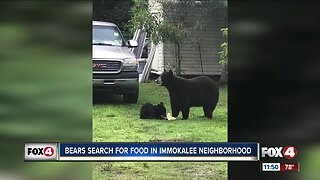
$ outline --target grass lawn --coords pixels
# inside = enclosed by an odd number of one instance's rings
[[[139,119],[139,111],[143,103],[148,102],[156,104],[162,101],[166,107],[167,111],[171,113],[168,91],[164,87],[158,86],[154,82],[140,84],[140,91],[138,104],[123,104],[120,96],[95,97],[95,103],[93,109],[93,142],[152,142],[156,141],[177,142],[227,142],[227,87],[220,87],[220,98],[211,120],[202,117],[203,111],[201,107],[196,107],[190,108],[189,120],[181,120],[182,116],[181,111],[177,120],[172,121],[160,120],[143,120]],[[95,162],[93,166],[93,180],[108,179],[220,179],[227,179],[227,162]]]

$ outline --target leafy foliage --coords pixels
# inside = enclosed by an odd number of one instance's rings
[[[228,64],[228,28],[222,28],[221,30],[222,34],[225,39],[225,40],[221,45],[221,49],[222,49],[219,53],[221,60],[218,62],[224,66],[227,66]]]
[[[159,43],[160,41],[172,43],[174,45],[175,61],[170,63],[166,62],[166,64],[170,66],[174,70],[177,75],[180,75],[182,71],[181,64],[182,59],[181,48],[181,43],[189,37],[197,36],[198,30],[203,28],[202,25],[203,18],[210,18],[214,16],[221,16],[221,13],[225,13],[226,1],[202,0],[204,1],[188,0],[189,1],[183,0],[172,1],[158,0],[153,0],[152,3],[160,3],[163,9],[156,13],[151,13],[148,8],[148,0],[133,0],[134,4],[131,10],[133,16],[130,21],[130,26],[132,31],[138,28],[143,29],[148,32],[150,40],[155,43]],[[195,23],[193,22],[187,21],[186,17],[188,17],[189,10],[194,8],[200,9],[203,15],[203,17]],[[199,38],[194,40],[194,44],[199,49],[200,57],[201,55],[201,49],[200,42]]]
[[[181,43],[184,38],[188,35],[188,31],[185,27],[183,22],[182,21],[178,21],[174,24],[162,21],[161,18],[163,17],[163,13],[162,12],[152,13],[149,11],[148,6],[148,0],[133,0],[134,4],[132,8],[131,9],[133,16],[131,20],[129,22],[132,32],[133,31],[138,28],[143,29],[148,32],[150,39],[155,43],[159,43],[160,41],[164,42]]]
[[[127,39],[133,35],[130,31],[130,27],[128,25],[128,21],[132,18],[132,14],[130,10],[133,4],[133,0],[121,0],[113,1],[107,0],[109,1],[101,0],[94,0],[93,3],[93,20],[101,21],[105,21],[114,23],[118,25],[123,34]]]
[[[141,29],[146,30],[148,34],[150,39],[154,42],[157,43],[161,41],[161,35],[159,34],[159,30],[162,24],[159,14],[152,14],[148,9],[148,0],[133,0],[134,4],[131,9],[131,12],[133,15],[131,20],[129,20],[129,24],[131,32],[132,33],[137,29]]]
[[[181,48],[181,43],[191,34],[182,22],[179,22],[175,24],[175,26],[168,24],[163,24],[159,30],[162,37],[163,42],[169,42],[174,44],[175,60],[175,62],[171,62],[171,64],[168,64],[177,75],[181,75],[182,71],[181,64],[182,59]]]
[[[161,4],[162,8],[159,12],[150,13],[148,0],[133,0],[134,4],[132,8],[131,7],[132,18],[129,22],[132,33],[136,29],[140,28],[148,32],[149,40],[155,43],[164,42],[168,42],[174,44],[175,61],[171,62],[166,62],[175,72],[177,75],[181,75],[182,71],[181,64],[182,59],[181,48],[181,43],[189,37],[196,37],[193,41],[199,52],[201,66],[203,71],[201,56],[201,49],[200,40],[198,37],[199,29],[203,29],[203,19],[213,18],[211,17],[225,15],[225,9],[227,5],[227,1],[204,0],[200,1],[192,0],[178,0],[174,1],[154,0],[150,3],[157,3]],[[202,15],[201,19],[198,19],[196,23],[192,21],[187,21],[188,13],[192,12],[190,10],[195,8],[200,9]]]

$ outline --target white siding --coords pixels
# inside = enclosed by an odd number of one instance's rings
[[[223,39],[220,29],[226,27],[227,27],[227,19],[226,14],[223,16],[204,16],[203,12],[199,9],[190,7],[183,10],[187,12],[174,12],[177,13],[185,14],[184,21],[189,27],[194,27],[198,21],[202,25],[202,29],[197,31],[197,36],[195,35],[186,38],[180,46],[180,52],[182,57],[181,64],[182,75],[202,75],[200,56],[199,50],[195,42],[197,38],[199,39],[201,48],[201,56],[203,67],[203,75],[221,75],[222,67],[219,63],[220,58],[217,52],[221,51],[220,45],[221,45]],[[152,66],[152,72],[162,73],[164,66],[167,70],[176,60],[175,55],[176,54],[174,45],[170,43],[159,44]],[[159,1],[155,0],[149,0],[150,10],[152,13],[156,13],[163,12],[167,15],[162,20],[169,23],[174,24],[176,20],[172,18],[177,16],[173,15],[169,13],[173,13],[172,9],[164,9]]]
[[[196,26],[197,21],[202,25],[202,29],[199,28],[193,35],[186,38],[180,46],[180,53],[182,57],[181,64],[181,74],[186,75],[198,75],[202,74],[199,48],[197,46],[196,40],[198,39],[200,43],[200,47],[203,70],[203,75],[221,75],[222,67],[219,63],[220,58],[217,52],[221,51],[220,45],[221,45],[223,38],[220,29],[226,27],[226,17],[219,16],[213,17],[205,17],[199,9],[193,8],[195,9],[188,9],[188,14],[186,12],[185,23],[191,27]],[[173,45],[166,43],[164,49],[165,49],[164,56],[164,60],[170,62],[175,61],[175,49]],[[167,19],[167,22],[174,24],[174,20]]]
[[[153,73],[160,74],[163,72],[164,68],[164,56],[163,51],[164,53],[163,47],[164,47],[163,43],[159,43],[155,52],[155,54],[151,67],[151,72]],[[162,4],[158,2],[160,1],[154,0],[149,0],[149,9],[151,13],[156,14],[162,13],[163,11]],[[149,51],[147,52],[151,52],[151,43],[149,43]],[[162,18],[161,20],[163,20]]]
[[[198,30],[197,33],[187,38],[183,42],[180,46],[180,51],[182,58],[181,64],[182,74],[185,75],[198,75],[202,74],[201,66],[200,55],[198,48],[195,42],[197,38],[199,39],[201,48],[201,56],[203,67],[203,75],[221,75],[222,67],[219,63],[220,58],[217,52],[221,51],[220,45],[221,45],[223,38],[220,29],[226,27],[227,27],[227,20],[226,16],[214,16],[206,17],[200,9],[194,8],[189,8],[183,10],[188,12],[185,13],[184,22],[190,27],[194,27],[198,21],[202,26],[202,30]],[[173,64],[176,60],[175,55],[176,54],[174,45],[169,43],[164,43],[162,47],[159,46],[156,59],[154,61],[152,68],[156,70],[156,66],[160,67],[166,64],[166,69],[171,67],[167,65]],[[151,9],[155,12],[155,8],[158,12],[163,10],[165,15],[163,20],[170,23],[175,24],[175,19],[169,18],[175,16],[169,14],[174,12],[170,9],[162,9],[161,4],[155,2],[154,4],[155,0],[150,0]]]
[[[158,74],[161,74],[163,72],[164,68],[164,64],[163,43],[159,43],[156,49],[155,54],[151,67],[151,72]],[[151,52],[150,50],[149,52]]]

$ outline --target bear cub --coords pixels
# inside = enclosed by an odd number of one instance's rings
[[[210,78],[206,76],[199,76],[191,79],[187,79],[174,75],[172,71],[168,71],[170,72],[164,71],[156,81],[159,84],[167,88],[169,92],[171,108],[173,117],[177,117],[180,111],[182,112],[183,119],[188,119],[189,115],[190,107],[203,107],[204,114],[206,118],[212,119],[212,114],[216,106],[219,99],[219,90],[218,85],[215,81]]]
[[[166,109],[163,103],[164,102],[160,102],[160,104],[154,105],[150,103],[146,103],[141,107],[140,112],[140,119],[166,119]]]

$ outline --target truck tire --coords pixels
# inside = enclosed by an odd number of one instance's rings
[[[139,92],[139,88],[136,89],[138,90],[134,93],[127,94],[123,94],[123,98],[125,103],[131,103],[136,104],[138,100]]]

